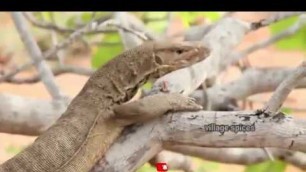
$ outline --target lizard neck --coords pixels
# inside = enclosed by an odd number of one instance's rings
[[[116,57],[99,69],[91,76],[89,80],[80,93],[87,97],[96,98],[100,100],[96,102],[106,102],[108,99],[110,103],[116,103],[120,104],[129,100],[135,95],[139,87],[141,86],[150,79],[154,77],[156,73],[159,66],[154,60],[152,56],[153,52],[153,44],[146,44],[142,47],[138,47],[137,49],[132,49],[120,55],[120,57]]]

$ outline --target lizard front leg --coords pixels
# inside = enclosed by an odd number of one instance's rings
[[[197,111],[202,109],[202,106],[198,105],[193,98],[184,96],[180,94],[176,93],[172,93],[166,94],[161,93],[159,94],[151,95],[139,100],[115,106],[113,110],[115,115],[114,117],[117,122],[123,125],[129,125],[135,123],[144,122],[167,113],[171,111]]]

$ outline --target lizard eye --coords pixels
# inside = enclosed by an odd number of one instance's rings
[[[178,54],[182,54],[184,52],[181,50],[176,50],[177,55]]]

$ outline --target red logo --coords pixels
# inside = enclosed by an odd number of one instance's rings
[[[157,172],[167,172],[168,171],[168,167],[166,163],[156,163],[156,168]]]

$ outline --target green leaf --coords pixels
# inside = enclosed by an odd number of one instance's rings
[[[291,108],[283,107],[282,109],[281,107],[281,112],[285,113],[286,114],[292,114],[292,109]]]
[[[167,24],[167,21],[159,21],[157,22],[151,22],[146,25],[147,27],[158,33],[160,33],[164,31],[167,26],[168,22]]]
[[[222,13],[218,12],[198,12],[198,15],[203,15],[204,16],[211,21],[214,22],[218,20],[222,17]]]
[[[153,84],[153,83],[149,81],[142,86],[143,88],[148,90],[152,88]]]
[[[276,47],[283,50],[306,50],[306,26],[302,28],[296,33],[296,34],[290,37],[285,38],[281,40],[276,43]],[[274,35],[292,26],[298,19],[298,17],[292,17],[278,22],[269,26],[272,35]]]
[[[9,145],[9,146],[5,148],[5,151],[6,153],[14,155],[18,153],[25,148],[21,146],[19,147],[11,145]]]
[[[216,162],[210,161],[204,161],[201,159],[197,158],[193,158],[193,164],[194,162],[197,166],[197,169],[196,167],[195,172],[203,172],[208,171],[210,172],[219,171],[219,166],[220,164]]]
[[[81,13],[75,13],[72,15],[68,15],[66,20],[65,21],[64,25],[68,27],[69,28],[76,28],[77,24],[81,24],[79,23],[84,21],[82,20],[83,14],[84,16],[88,16],[89,17],[91,13],[89,12],[83,12]],[[85,25],[88,22],[84,22]]]
[[[208,19],[213,22],[219,19],[220,19],[221,15],[221,13],[219,12],[177,12],[176,14],[180,17],[181,17],[182,20],[185,27],[189,27],[190,26],[190,22],[191,24],[197,17],[202,16]]]
[[[287,164],[285,162],[277,160],[278,161],[268,161],[261,163],[257,164],[249,165],[246,167],[244,172],[284,172]]]
[[[164,21],[158,21],[146,23],[148,24],[146,26],[156,32],[159,33],[163,32],[166,27],[167,27],[168,23],[165,19]],[[166,16],[167,14],[167,12],[148,12],[144,14],[149,18],[162,18]]]
[[[41,14],[44,20],[49,21],[47,22],[51,22],[52,21],[51,16],[52,15],[51,12],[41,12]]]
[[[103,65],[110,60],[121,53],[124,49],[123,45],[121,44],[117,44],[119,45],[107,46],[99,46],[93,56],[91,63],[93,67],[94,68],[98,68]],[[117,33],[110,33],[112,34],[107,34],[103,39],[103,41],[110,42],[121,42],[120,39],[121,41],[120,35]]]
[[[186,28],[190,26],[190,24],[194,19],[195,21],[195,18],[199,15],[195,15],[195,12],[178,12],[177,15],[182,19],[184,27],[186,27]]]
[[[156,169],[149,164],[147,163],[145,164],[140,168],[136,171],[138,172],[156,172]]]
[[[77,16],[74,14],[72,14],[61,12],[40,12],[41,17],[40,18],[39,20],[43,20],[42,19],[46,21],[46,22],[53,23],[52,19],[52,15],[56,23],[56,25],[65,25],[66,21],[70,18],[71,18],[71,14],[73,16]]]
[[[81,15],[81,20],[85,23],[89,22],[90,21],[91,21],[93,14],[93,12],[83,12]],[[96,12],[95,17],[95,19],[105,16],[111,13],[109,12]]]
[[[150,18],[162,18],[166,16],[167,14],[167,12],[147,12],[143,14]]]
[[[68,19],[67,20],[65,24],[67,26],[70,28],[76,27],[74,26],[76,25],[75,22],[77,16],[72,16]]]
[[[92,12],[83,12],[81,15],[81,20],[85,23],[86,23],[90,21],[91,21],[93,14]]]

